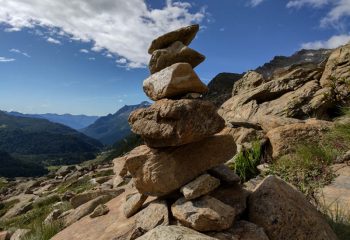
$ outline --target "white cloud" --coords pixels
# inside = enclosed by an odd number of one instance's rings
[[[103,54],[105,55],[103,56],[106,56],[108,58],[113,58],[113,55],[111,53],[107,52]]]
[[[318,8],[326,6],[330,6],[330,9],[326,15],[320,20],[321,26],[332,26],[337,28],[341,28],[343,24],[339,24],[341,20],[347,17],[350,17],[350,0],[289,0],[287,4],[288,9],[289,8],[300,8],[305,6],[309,6],[314,8]]]
[[[62,43],[58,40],[51,37],[48,37],[47,40],[47,42],[55,44],[60,44]]]
[[[150,43],[155,37],[174,29],[187,25],[200,22],[206,17],[205,7],[194,9],[189,2],[173,2],[170,0],[164,0],[165,4],[163,8],[150,8],[145,0],[101,0],[97,1],[93,0],[62,0],[58,1],[42,0],[13,0],[9,1],[5,0],[0,0],[0,23],[5,23],[14,28],[21,29],[26,27],[31,28],[38,26],[50,28],[58,28],[65,32],[71,39],[83,41],[90,41],[94,44],[93,51],[100,51],[104,49],[111,53],[124,58],[128,60],[129,67],[139,66],[143,66],[148,63],[149,56],[147,50]]]
[[[347,43],[350,42],[350,35],[335,35],[337,36],[333,36],[329,39],[325,41],[318,41],[303,43],[301,47],[305,49],[319,49],[323,48],[330,49],[338,47]]]
[[[28,53],[21,51],[18,49],[13,48],[9,50],[10,52],[17,53],[29,58],[30,56]]]
[[[294,7],[299,8],[304,6],[305,5],[309,5],[313,7],[320,7],[325,5],[331,2],[330,0],[292,0],[287,3],[287,7],[290,8]]]
[[[253,7],[255,7],[259,5],[264,1],[266,0],[250,0],[250,1],[249,5]]]
[[[95,57],[89,57],[88,60],[93,61],[97,60],[96,59]]]
[[[3,62],[12,62],[16,60],[14,58],[0,57],[0,63]]]
[[[89,53],[89,50],[85,49],[80,49],[81,54],[82,53],[87,53],[85,54]]]
[[[117,59],[116,62],[117,63],[122,64],[126,64],[127,63],[127,59],[123,58],[119,58],[121,59]]]

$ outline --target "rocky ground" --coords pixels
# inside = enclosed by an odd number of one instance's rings
[[[258,69],[242,74],[220,74],[207,88],[192,69],[206,59],[203,55],[188,47],[198,31],[198,25],[193,25],[161,36],[153,41],[149,50],[151,55],[150,68],[151,76],[144,81],[144,91],[155,103],[146,108],[135,110],[128,119],[134,133],[141,135],[145,143],[109,164],[80,166],[64,166],[39,179],[1,180],[0,204],[0,239],[52,239],[56,240],[77,239],[125,240],[188,239],[251,240],[316,239],[350,239],[350,161],[350,115],[346,112],[349,105],[350,79],[350,44],[333,50],[301,51],[290,57],[278,57]]]

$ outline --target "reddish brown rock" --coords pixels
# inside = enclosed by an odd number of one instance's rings
[[[144,145],[138,147],[131,151],[127,158],[127,167],[133,178],[134,183],[139,192],[146,195],[159,196],[164,196],[178,189],[204,172],[209,169],[227,161],[233,157],[236,152],[236,147],[233,138],[227,135],[216,135],[195,143],[185,145],[180,147],[165,149],[152,149]]]
[[[171,32],[169,32],[153,40],[148,50],[148,53],[151,54],[156,50],[165,48],[169,46],[173,43],[177,41],[179,41],[186,45],[189,45],[196,35],[199,29],[199,24],[194,24],[196,25],[192,25],[181,28]]]
[[[224,120],[217,114],[215,106],[211,103],[206,101],[185,99],[175,100],[164,99],[154,103],[151,107],[139,109],[131,113],[129,120],[133,132],[142,136],[148,146],[155,148],[171,146],[178,146],[201,140],[214,134],[219,132],[224,128],[225,124]]]
[[[207,87],[199,78],[192,68],[191,64],[185,63],[176,63],[152,75],[143,82],[143,89],[147,96],[151,99],[156,101],[165,98],[171,98],[187,94],[188,93],[204,93],[208,91]]]

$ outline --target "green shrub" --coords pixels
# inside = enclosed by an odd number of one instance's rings
[[[236,156],[235,161],[232,165],[230,165],[231,169],[233,169],[237,175],[241,178],[242,182],[245,182],[252,178],[253,178],[259,174],[259,169],[258,171],[257,167],[260,163],[260,160],[262,155],[261,146],[259,141],[254,141],[252,144],[252,148],[242,151]]]

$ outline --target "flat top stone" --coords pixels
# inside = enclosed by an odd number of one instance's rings
[[[181,28],[171,32],[169,32],[153,40],[148,50],[148,53],[151,54],[156,50],[168,47],[171,44],[177,41],[181,41],[184,45],[189,45],[196,35],[199,29],[199,24],[194,24],[196,25],[192,25]]]

